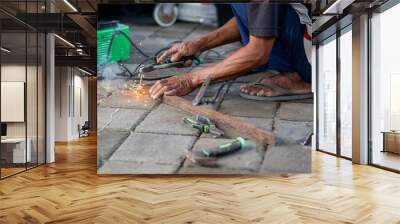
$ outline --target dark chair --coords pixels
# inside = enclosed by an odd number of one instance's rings
[[[85,121],[85,122],[80,128],[80,125],[78,125],[79,137],[79,138],[83,137],[87,137],[89,134],[90,125],[89,121]]]

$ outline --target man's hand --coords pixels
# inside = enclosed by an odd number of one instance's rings
[[[179,60],[179,59],[185,56],[193,56],[198,57],[202,53],[200,49],[200,44],[196,41],[189,41],[187,42],[179,43],[174,45],[169,49],[162,54],[157,60],[157,63],[163,63],[169,57],[170,57],[172,62],[180,61]],[[188,60],[187,62],[186,60],[185,66],[189,66],[192,64],[192,60]]]
[[[155,83],[150,89],[149,91],[150,95],[153,99],[157,99],[163,95],[173,95],[182,96],[187,94],[191,92],[196,87],[193,83],[191,76],[189,74],[185,74],[185,75],[174,76],[169,78],[160,80]]]

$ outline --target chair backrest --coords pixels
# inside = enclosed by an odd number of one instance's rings
[[[83,124],[82,129],[89,129],[90,127],[90,125],[89,121],[85,121],[84,126]]]

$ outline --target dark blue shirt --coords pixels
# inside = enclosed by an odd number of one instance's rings
[[[241,35],[241,44],[246,45],[249,43],[250,35],[260,37],[275,37],[275,43],[270,54],[268,62],[264,65],[257,69],[257,71],[274,70],[282,72],[296,71],[306,81],[311,81],[311,66],[305,55],[303,39],[305,30],[305,25],[301,24],[298,16],[295,10],[288,4],[273,4],[263,3],[259,4],[249,3],[237,3],[231,4]]]

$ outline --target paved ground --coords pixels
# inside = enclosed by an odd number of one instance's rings
[[[192,164],[185,159],[186,150],[198,150],[205,147],[215,146],[229,141],[238,136],[230,136],[220,139],[216,139],[203,135],[183,123],[181,119],[189,114],[167,105],[151,100],[146,94],[137,96],[126,90],[134,81],[119,78],[115,76],[115,72],[120,72],[118,66],[108,66],[99,75],[104,77],[98,83],[98,173],[133,174],[208,174],[213,173],[240,174],[297,173],[311,171],[311,147],[300,145],[313,130],[313,106],[312,101],[285,102],[277,103],[246,100],[239,97],[239,88],[241,84],[257,80],[263,74],[252,74],[237,79],[231,88],[220,109],[221,112],[246,119],[260,128],[273,132],[276,138],[277,143],[266,148],[251,140],[246,150],[218,159],[216,168],[206,168]],[[148,54],[153,54],[173,41],[189,39],[206,33],[214,28],[188,23],[179,23],[166,30],[156,26],[132,26],[133,40]],[[192,69],[198,69],[208,64],[203,64],[195,68],[171,69],[154,72],[148,76],[159,76],[183,73]],[[228,45],[215,49],[222,57],[241,46],[237,43]],[[134,54],[126,66],[133,69],[138,61],[144,60],[139,54]],[[210,59],[217,60],[215,51],[208,54]],[[208,94],[212,94],[219,86],[215,84]],[[195,92],[185,97],[192,100]],[[152,85],[151,81],[145,84]]]

